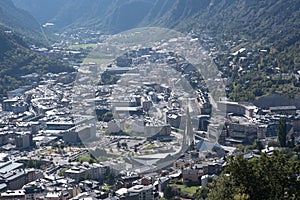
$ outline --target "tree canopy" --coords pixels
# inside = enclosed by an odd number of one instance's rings
[[[290,159],[286,155],[276,152],[272,156],[268,156],[262,153],[260,158],[250,159],[246,159],[241,155],[229,158],[227,166],[219,179],[209,185],[208,199],[212,200],[217,199],[227,200],[238,199],[249,199],[256,200],[268,199],[272,200],[281,199],[300,199],[300,181],[299,177],[300,173],[300,162]]]

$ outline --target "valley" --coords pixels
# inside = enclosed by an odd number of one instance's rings
[[[0,112],[0,199],[67,200],[101,199],[112,200],[130,200],[134,199],[153,200],[194,199],[198,200],[241,199],[300,199],[300,35],[300,0],[292,0],[142,0],[1,0],[0,6],[0,101],[2,105]]]

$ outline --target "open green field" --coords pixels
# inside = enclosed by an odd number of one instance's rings
[[[188,186],[184,184],[181,184],[175,183],[171,185],[174,186],[180,189],[180,192],[183,193],[190,195],[188,196],[193,196],[197,191],[197,190],[201,188],[201,186]]]
[[[71,45],[67,48],[76,50],[80,49],[95,48],[97,47],[97,44],[91,43],[87,44],[77,44]]]
[[[186,193],[187,193],[192,196],[192,194],[193,196],[196,192],[198,188],[199,190],[200,186],[192,186],[188,187],[185,185],[176,185],[177,188],[178,186],[181,190],[181,192]]]

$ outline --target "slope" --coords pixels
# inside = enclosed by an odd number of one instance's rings
[[[72,69],[59,61],[48,58],[34,52],[29,48],[29,44],[44,44],[45,40],[42,36],[41,30],[39,25],[32,16],[25,11],[15,7],[11,0],[2,0],[0,3],[0,71],[0,98],[6,95],[6,91],[13,89],[26,83],[21,81],[20,77],[23,75],[35,72],[41,74],[48,72],[54,72],[71,71]]]
[[[117,32],[136,27],[142,21],[154,4],[152,0],[71,0],[51,1],[51,5],[49,5],[49,1],[45,0],[27,0],[25,4],[23,0],[14,0],[14,3],[19,7],[28,11],[41,23],[50,22],[55,24],[54,30],[59,31],[65,30],[67,28],[74,29],[84,27],[92,27],[96,29],[100,29],[104,32]]]
[[[40,27],[37,21],[27,12],[14,6],[14,5],[11,0],[1,0],[0,3],[0,25],[8,30],[11,30],[21,35],[26,41],[37,42],[41,42],[43,39],[43,35]]]
[[[19,86],[24,84],[20,78],[22,76],[33,72],[37,73],[42,74],[49,72],[56,73],[66,71],[72,71],[72,69],[59,61],[48,58],[49,57],[42,56],[30,50],[24,41],[20,37],[9,31],[3,31],[0,26],[0,44],[1,42],[0,51],[0,98],[6,96],[6,92],[13,89],[17,88]]]

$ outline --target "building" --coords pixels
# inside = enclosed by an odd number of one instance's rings
[[[151,110],[150,109],[153,105],[152,101],[147,97],[142,97],[141,99],[141,103],[143,110],[147,112],[147,111]]]
[[[205,175],[201,177],[201,185],[202,187],[206,187],[208,182],[213,181],[211,180],[216,179],[219,177],[215,175]]]
[[[0,144],[1,146],[7,144],[8,142],[9,136],[9,132],[5,132],[1,131],[0,134]]]
[[[151,185],[146,186],[140,185],[136,185],[132,187],[127,190],[127,197],[129,198],[124,198],[126,199],[130,199],[129,197],[132,196],[136,196],[134,195],[138,196],[138,199],[141,200],[152,200],[154,199],[153,192],[153,186]]]
[[[33,141],[32,134],[29,132],[18,132],[17,134],[16,132],[15,140],[15,144],[17,148],[22,149],[28,148],[32,146],[33,145]]]
[[[46,129],[49,130],[68,130],[76,126],[75,125],[73,122],[68,122],[56,121],[54,122],[47,122],[46,125]]]
[[[21,163],[13,162],[9,161],[9,162],[2,163],[0,167],[0,183],[2,183],[6,184],[8,190],[15,190],[20,189],[26,184],[29,182],[34,181],[36,178],[36,174],[34,169],[25,170],[21,168],[24,165]]]
[[[1,176],[2,181],[3,181],[7,184],[7,188],[10,190],[14,190],[21,189],[27,183],[27,174],[24,170],[20,169],[12,171],[11,171],[2,175]]]
[[[164,192],[164,191],[171,179],[167,177],[162,177],[158,179],[158,191],[160,192]]]
[[[136,115],[138,116],[143,114],[143,113],[140,107],[114,107],[113,110],[114,115],[119,116],[125,116],[123,117],[128,116]]]
[[[171,132],[171,126],[169,124],[165,124],[163,125],[146,125],[144,131],[145,129],[145,134],[149,137],[159,137],[170,136]]]
[[[256,125],[248,123],[231,123],[231,122],[227,125],[229,136],[234,139],[238,139],[242,140],[247,143],[249,143],[250,141],[251,145],[256,138],[257,138],[258,132],[258,128]]]
[[[218,157],[222,157],[226,155],[226,153],[225,151],[220,144],[211,142],[206,140],[201,140],[197,143],[196,148],[197,152],[199,152],[199,157],[203,157],[201,156],[204,155],[208,153],[215,153]]]
[[[300,116],[298,116],[294,118],[293,123],[293,127],[295,132],[300,132]]]
[[[167,115],[166,121],[169,125],[170,123],[170,126],[176,128],[180,128],[180,127],[182,116],[180,113],[176,114],[175,113],[171,113]]]
[[[16,190],[12,191],[10,190],[5,192],[4,192],[0,194],[0,199],[3,200],[26,200],[26,198],[25,191],[23,190]]]
[[[244,115],[249,117],[253,117],[254,111],[257,107],[252,105],[244,105],[236,102],[224,101],[220,101],[216,103],[219,110],[224,112],[225,113],[231,113],[235,115]]]
[[[198,130],[201,131],[208,131],[208,128],[210,117],[209,115],[199,115],[201,116],[197,116],[199,117],[199,121]]]
[[[125,122],[124,120],[114,120],[116,119],[109,121],[107,125],[108,127],[106,128],[108,128],[106,132],[110,134],[114,133],[118,133],[123,131],[124,130],[124,126]]]
[[[297,106],[277,106],[275,107],[270,107],[269,109],[271,113],[285,115],[296,115],[297,108],[295,107]]]
[[[119,56],[121,57],[117,57],[116,61],[116,65],[119,67],[129,67],[132,63],[132,59],[125,56]]]
[[[23,166],[23,164],[21,163],[9,161],[8,162],[0,163],[0,174],[4,174],[11,171],[22,168]]]
[[[11,111],[15,114],[24,113],[22,112],[28,111],[28,104],[26,102],[22,101],[18,101],[18,102],[13,104],[11,107]]]
[[[93,125],[86,125],[82,126],[77,126],[72,128],[68,130],[63,132],[63,138],[64,142],[73,143],[81,143],[90,139],[94,138],[96,134],[96,127]]]
[[[104,177],[107,169],[108,168],[104,166],[99,164],[94,164],[88,165],[90,164],[84,164],[84,165],[76,167],[75,166],[65,171],[65,176],[73,179],[77,182],[79,182],[86,179],[97,180],[103,180]]]
[[[2,104],[2,110],[5,111],[12,111],[12,108],[14,104],[18,102],[18,99],[7,99],[3,101]]]
[[[199,178],[201,178],[201,177],[204,173],[202,169],[196,169],[186,168],[188,169],[183,169],[182,172],[182,179],[185,180],[193,182],[199,182]]]
[[[58,192],[48,192],[46,196],[45,197],[46,200],[65,200],[70,199],[70,194],[68,193],[64,193],[60,191]]]
[[[96,135],[96,126],[92,124],[90,125],[76,126],[76,132],[78,132],[78,136],[79,136],[81,141],[83,142],[89,140],[89,139],[93,139]]]

